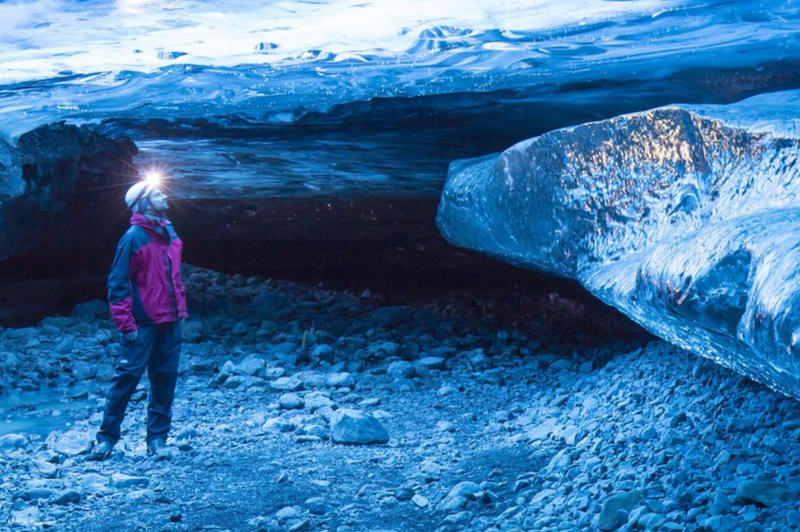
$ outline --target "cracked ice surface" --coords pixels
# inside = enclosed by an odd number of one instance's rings
[[[659,336],[734,369],[787,394],[800,397],[800,118],[800,90],[761,95],[729,106],[671,106],[551,132],[520,143],[497,155],[452,163],[436,222],[444,236],[455,244],[487,253],[507,262],[576,279],[604,301],[618,308]]]

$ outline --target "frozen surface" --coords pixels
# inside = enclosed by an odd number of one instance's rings
[[[554,0],[485,2],[481,0],[369,0],[356,2],[348,0],[257,2],[238,0],[116,0],[18,0],[0,4],[0,135],[12,139],[41,124],[63,119],[79,122],[124,116],[142,118],[202,117],[210,119],[236,115],[250,120],[289,123],[311,110],[325,111],[338,104],[380,97],[388,98],[518,88],[551,92],[569,84],[594,82],[600,79],[661,79],[683,70],[751,66],[796,58],[800,45],[796,31],[800,9],[798,2],[647,0]]]
[[[659,336],[737,370],[784,392],[800,398],[800,160],[800,91],[761,95],[730,106],[682,106],[666,107],[555,131],[518,144],[499,155],[453,163],[438,214],[439,229],[451,242],[490,254],[512,263],[576,279],[609,304],[614,305]]]
[[[439,195],[449,160],[489,153],[547,130],[570,105],[577,111],[551,128],[675,102],[721,102],[768,90],[800,87],[798,23],[800,3],[783,1],[593,0],[438,0],[343,0],[259,2],[240,0],[13,0],[0,3],[0,195],[20,192],[20,161],[8,155],[21,135],[40,126],[63,120],[130,136],[141,149],[136,165],[167,164],[180,197],[333,195],[351,192],[390,196],[397,194]],[[444,104],[459,117],[444,117],[427,131],[416,131],[408,120],[432,115]],[[486,118],[472,130],[487,135],[476,140],[460,120],[479,99]],[[558,105],[552,116],[538,108],[523,116],[514,105],[522,101]],[[385,128],[379,131],[343,122],[354,113]],[[310,119],[316,129],[297,132]],[[382,108],[401,110],[405,112],[380,114]],[[498,144],[486,146],[488,136]]]

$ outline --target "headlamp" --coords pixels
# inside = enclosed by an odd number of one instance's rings
[[[160,186],[162,180],[162,176],[160,172],[156,170],[151,170],[147,172],[146,171],[144,180],[147,182],[148,188],[152,190],[154,188]]]
[[[142,179],[131,187],[126,194],[125,199],[126,204],[131,208],[134,208],[142,198],[146,197],[154,190],[160,188],[163,179],[161,171],[154,169],[152,169],[145,172]]]

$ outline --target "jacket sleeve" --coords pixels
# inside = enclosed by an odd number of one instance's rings
[[[184,284],[182,282],[180,274],[177,277],[177,281],[179,296],[177,299],[178,303],[178,311],[180,319],[188,319],[188,313],[186,299],[186,292]]]
[[[131,261],[133,252],[133,237],[132,232],[126,232],[118,244],[114,260],[108,278],[108,301],[111,314],[117,328],[121,332],[130,332],[138,329],[133,315],[133,295],[130,278]]]

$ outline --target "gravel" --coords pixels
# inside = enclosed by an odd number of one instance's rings
[[[445,294],[435,298],[388,301],[370,292],[358,294],[296,283],[230,275],[187,266],[184,273],[190,295],[191,331],[184,350],[167,461],[147,456],[144,442],[147,383],[135,394],[115,453],[108,462],[89,462],[85,455],[101,420],[108,373],[115,360],[115,334],[100,302],[83,305],[68,317],[50,317],[36,327],[0,330],[0,381],[8,398],[43,388],[83,407],[70,412],[68,424],[44,437],[24,431],[0,435],[0,528],[13,530],[96,531],[266,531],[311,530],[338,532],[413,531],[711,531],[788,532],[800,527],[800,404],[717,365],[655,339],[609,313],[590,313],[582,304],[554,294]],[[20,406],[8,414],[13,420],[38,415],[37,405]]]

